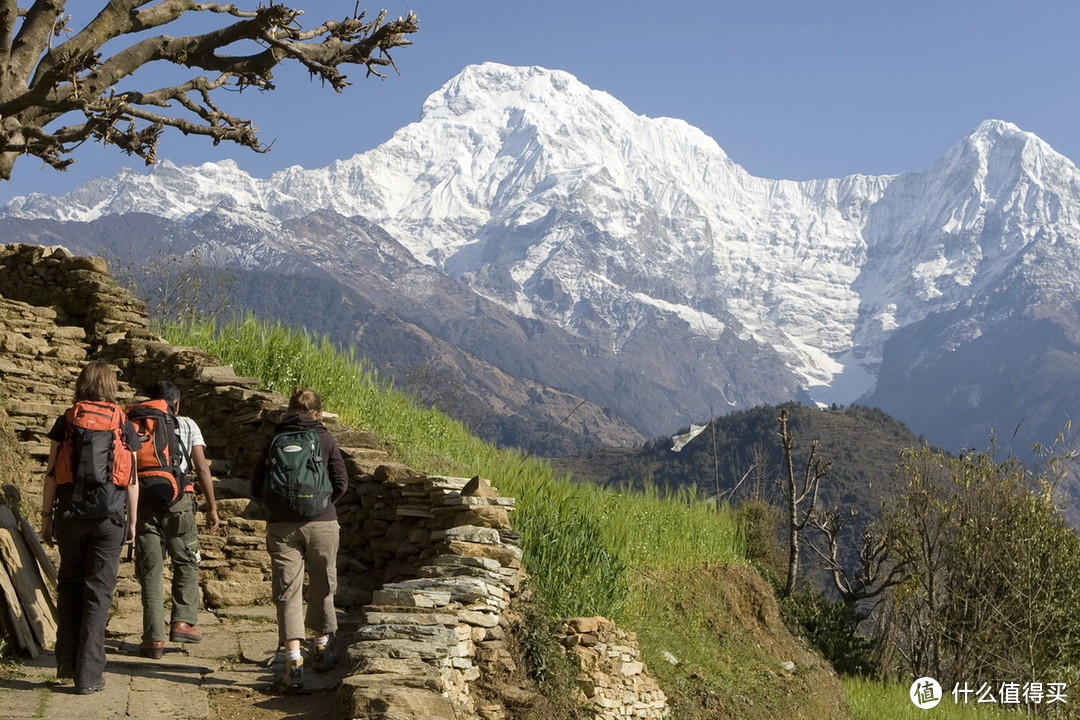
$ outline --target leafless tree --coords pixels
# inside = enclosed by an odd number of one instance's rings
[[[221,90],[274,90],[273,71],[279,64],[293,60],[340,93],[349,83],[341,67],[351,64],[365,67],[367,75],[383,76],[380,70],[395,66],[389,50],[412,43],[406,37],[419,29],[415,13],[388,21],[385,10],[369,21],[356,5],[351,15],[339,20],[327,20],[305,30],[300,23],[301,10],[271,2],[248,10],[231,3],[184,0],[98,0],[96,15],[75,29],[64,0],[31,0],[22,8],[17,0],[0,0],[0,179],[9,180],[17,157],[32,155],[57,169],[65,169],[74,159],[67,156],[88,138],[111,144],[152,164],[155,160],[159,137],[166,127],[212,139],[214,145],[226,140],[265,153],[253,121],[226,113],[217,103]],[[139,87],[135,72],[153,63],[171,64],[182,72],[182,81],[166,87]],[[163,33],[191,27],[190,18],[209,18],[214,13],[222,19],[213,29],[196,34],[171,36]],[[71,3],[72,11],[88,12],[82,3]],[[121,88],[121,84],[133,82],[136,87]]]
[[[784,473],[781,479],[781,491],[787,506],[788,522],[788,549],[789,555],[784,597],[791,597],[795,589],[799,567],[801,537],[814,512],[817,502],[820,482],[827,475],[831,462],[823,461],[817,456],[818,442],[812,441],[806,463],[800,477],[796,477],[793,454],[797,443],[788,426],[788,413],[786,409],[782,409],[777,419],[784,460]]]
[[[903,582],[906,563],[891,560],[889,538],[868,527],[863,529],[857,554],[857,565],[850,572],[842,562],[839,536],[848,523],[857,515],[857,510],[833,508],[813,515],[810,521],[824,537],[828,547],[824,551],[812,542],[808,544],[822,560],[843,602],[852,609],[857,620],[865,620],[887,589]]]

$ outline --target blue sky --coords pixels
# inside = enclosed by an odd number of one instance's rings
[[[167,133],[159,154],[183,165],[231,157],[257,177],[294,164],[317,168],[377,145],[402,126],[417,119],[423,99],[468,64],[486,61],[564,69],[592,87],[608,92],[640,114],[681,118],[710,134],[731,157],[755,176],[800,179],[924,170],[985,118],[1005,119],[1037,134],[1075,162],[1080,159],[1080,1],[1007,2],[1000,0],[669,0],[660,4],[632,0],[415,0],[398,3],[386,0],[384,5],[394,16],[413,8],[421,19],[413,44],[394,53],[401,73],[381,80],[354,72],[354,85],[338,96],[298,71],[277,73],[279,90],[264,94],[246,93],[220,99],[225,109],[254,120],[265,143],[275,142],[266,156]],[[122,167],[141,163],[114,150],[87,145],[70,171],[58,173],[29,158],[17,162],[12,182],[0,183],[0,203],[27,192],[62,193],[97,175],[110,175]],[[348,12],[354,3],[297,2],[313,21],[329,6]]]

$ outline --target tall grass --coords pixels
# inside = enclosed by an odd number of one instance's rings
[[[982,703],[956,704],[948,690],[944,690],[945,696],[937,706],[929,710],[920,709],[911,702],[908,696],[909,688],[898,683],[887,683],[855,676],[842,676],[841,680],[847,701],[852,713],[852,720],[921,720],[930,716],[938,720],[965,720],[971,718],[999,718],[1018,717],[1019,713],[1006,711],[994,704]]]
[[[248,316],[221,325],[209,320],[193,320],[157,328],[174,344],[199,346],[244,375],[261,378],[266,387],[287,395],[296,384],[311,387],[321,394],[326,409],[337,414],[343,423],[372,430],[392,443],[396,459],[431,474],[482,475],[518,502],[513,524],[521,533],[525,564],[552,618],[602,614],[619,620],[629,593],[634,592],[633,573],[648,568],[692,567],[711,562],[743,562],[745,552],[737,522],[727,508],[718,509],[700,500],[692,490],[664,498],[653,486],[642,492],[618,492],[556,476],[549,464],[511,449],[501,449],[473,437],[462,424],[419,404],[350,350],[342,350],[324,337]]]

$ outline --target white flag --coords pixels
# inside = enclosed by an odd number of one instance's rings
[[[691,424],[689,432],[672,437],[673,445],[671,449],[674,452],[679,452],[691,440],[707,428],[708,424],[698,425]]]

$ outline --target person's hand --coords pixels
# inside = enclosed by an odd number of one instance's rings
[[[52,515],[46,515],[42,514],[42,523],[41,536],[44,543],[50,546],[55,545],[54,526],[54,520]]]
[[[219,529],[220,521],[216,507],[211,507],[205,511],[205,529],[208,534],[213,534]]]
[[[130,521],[127,526],[124,542],[124,544],[131,544],[134,542],[136,534],[136,524],[134,521]]]

